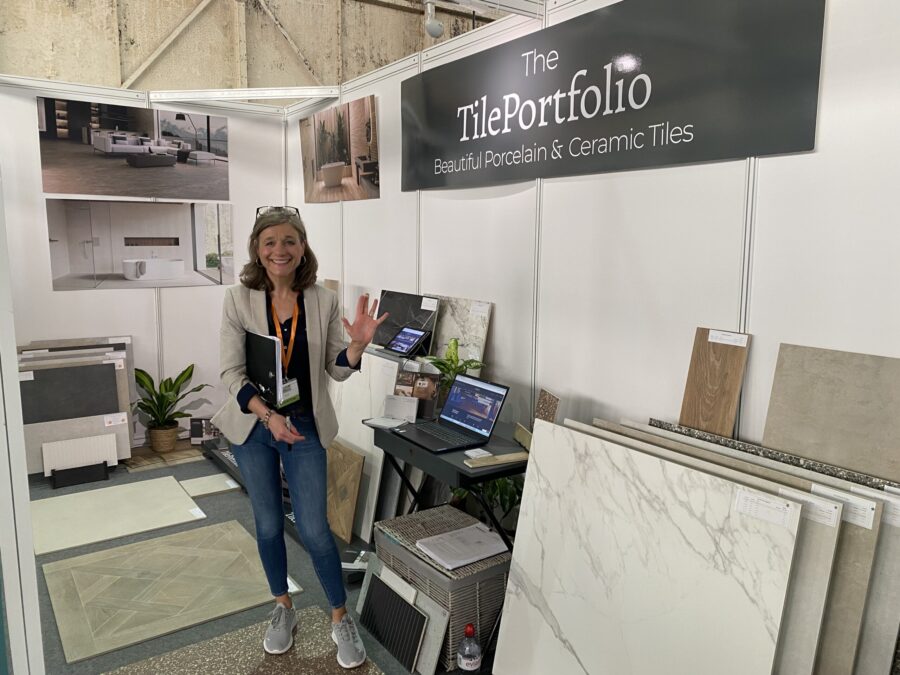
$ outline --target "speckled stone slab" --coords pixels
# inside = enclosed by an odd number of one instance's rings
[[[650,418],[649,425],[655,427],[707,442],[803,468],[822,474],[831,476],[877,489],[882,489],[886,485],[900,487],[900,483],[868,475],[834,465],[805,458],[796,455],[740,440],[728,438],[656,419]]]
[[[556,417],[560,400],[557,396],[544,389],[541,389],[536,403],[534,417],[538,419],[552,423],[556,423]]]
[[[330,618],[319,607],[308,607],[297,611],[299,621],[293,647],[284,655],[268,655],[262,648],[262,642],[268,622],[259,623],[206,641],[134,663],[111,671],[108,675],[192,675],[202,673],[221,675],[340,675],[351,672],[355,675],[383,675],[382,671],[370,660],[351,671],[345,671],[336,661],[336,649],[331,637]]]

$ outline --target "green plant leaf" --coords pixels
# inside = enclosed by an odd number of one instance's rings
[[[175,378],[173,387],[176,392],[179,392],[186,382],[190,380],[193,374],[194,369],[194,365],[192,364],[187,367]]]
[[[135,380],[138,385],[149,394],[153,395],[156,391],[155,383],[149,373],[139,368],[135,368]]]

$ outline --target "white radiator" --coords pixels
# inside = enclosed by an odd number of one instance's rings
[[[53,470],[69,469],[106,462],[108,466],[115,466],[118,462],[117,455],[116,434],[105,434],[96,436],[42,443],[42,450],[44,475],[49,477]]]

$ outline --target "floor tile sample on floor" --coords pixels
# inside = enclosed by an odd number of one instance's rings
[[[814,675],[820,638],[841,524],[842,504],[797,490],[747,472],[714,463],[664,447],[673,443],[658,438],[660,445],[653,442],[652,437],[642,440],[628,435],[640,433],[611,423],[601,428],[567,420],[564,426],[670,461],[776,496],[781,496],[802,503],[801,517],[776,654],[773,675]]]
[[[180,484],[187,494],[192,497],[209,496],[234,491],[239,491],[242,487],[227,474],[221,473],[180,481]]]
[[[900,359],[782,344],[779,351],[763,438],[763,445],[893,481],[900,482],[900,455],[897,451],[897,440],[900,436]]]
[[[737,410],[749,349],[750,336],[746,334],[705,328],[697,328],[684,393],[680,417],[680,424],[729,437],[733,435]]]
[[[110,540],[118,537],[145,532],[205,518],[205,514],[185,492],[174,477],[169,476],[161,478],[90,490],[31,502],[31,508],[35,554],[38,555],[82,545]]]
[[[572,430],[538,421],[535,427],[493,672],[499,675],[562,673],[666,673],[670,675],[769,675],[773,665],[801,511],[799,503],[769,495]]]
[[[271,596],[253,537],[235,520],[46,564],[43,568],[66,659],[70,663],[176,631],[199,623],[271,602]]]
[[[202,451],[196,447],[192,447],[188,439],[182,439],[176,442],[175,450],[164,453],[153,452],[149,447],[142,447],[134,448],[131,458],[123,462],[127,470],[131,473],[201,461],[205,459]]]
[[[354,670],[346,671],[336,661],[336,649],[331,637],[330,618],[319,607],[309,607],[298,610],[298,624],[293,647],[283,655],[267,655],[261,647],[268,622],[260,623],[193,645],[141,661],[110,671],[107,675],[314,675],[342,675],[349,672],[355,675],[383,675],[381,670],[370,660]]]
[[[844,506],[834,568],[821,635],[816,675],[845,675],[853,672],[866,614],[867,600],[871,592],[881,533],[884,508],[882,503],[852,495],[849,490],[839,490],[840,498]],[[631,422],[624,423],[640,432],[649,433],[675,443],[704,458],[720,457],[714,461],[733,466],[755,466],[761,475],[784,476],[775,479],[806,491],[812,491],[814,487],[826,485],[833,477],[818,474],[721,445],[650,426]]]

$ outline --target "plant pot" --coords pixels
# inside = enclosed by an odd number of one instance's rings
[[[175,450],[177,440],[180,430],[180,426],[176,425],[175,426],[166,428],[151,428],[149,432],[151,449],[155,452],[160,453],[166,453]]]

